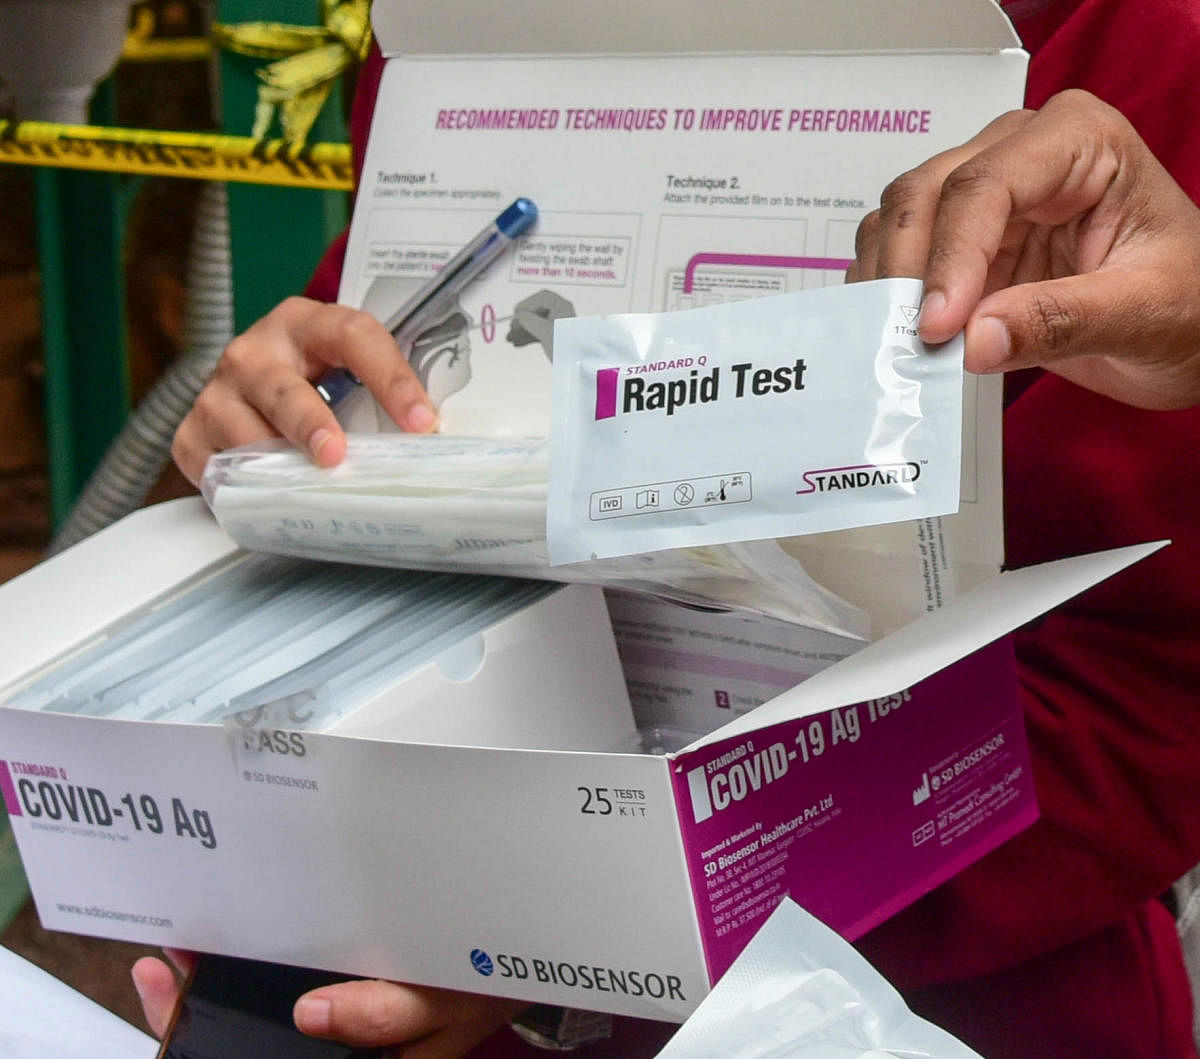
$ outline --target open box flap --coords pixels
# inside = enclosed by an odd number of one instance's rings
[[[1165,546],[1168,541],[1158,541],[1064,559],[1000,574],[943,607],[913,622],[689,745],[681,753],[689,753],[702,747],[775,724],[888,695],[915,684]]]
[[[217,526],[199,497],[190,497],[143,508],[54,557],[54,562],[39,564],[4,586],[5,602],[0,628],[0,688],[33,672],[62,653],[91,639],[102,629],[140,607],[153,602],[210,565],[237,552],[237,545]]]
[[[375,0],[371,20],[385,55],[603,54],[839,52],[956,51],[997,51],[1021,46],[1007,18],[993,0],[955,0],[902,4],[892,0],[857,0],[833,5],[825,0],[766,0],[734,9],[724,0],[614,0],[604,5],[578,0],[528,0],[517,7],[499,0],[443,0],[421,3],[410,0]]]

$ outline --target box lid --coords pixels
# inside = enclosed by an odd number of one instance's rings
[[[936,611],[931,612],[689,745],[680,754],[768,726],[889,695],[915,684],[1013,630],[1068,599],[1160,549],[1170,542],[1158,541],[1068,558],[999,574]]]
[[[851,0],[837,4],[822,0],[764,0],[734,9],[724,0],[612,0],[604,5],[580,0],[528,0],[517,6],[497,0],[375,0],[372,16],[375,33],[386,55],[578,54],[755,53],[993,51],[1020,47],[1020,40],[995,0],[948,0],[898,4],[895,0]]]

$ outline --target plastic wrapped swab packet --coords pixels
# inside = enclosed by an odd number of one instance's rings
[[[280,676],[289,673],[345,643],[354,641],[381,622],[394,617],[412,604],[417,589],[397,588],[381,598],[351,596],[344,600],[336,611],[315,615],[306,622],[307,631],[289,645],[290,656],[263,659],[232,674],[227,674],[207,687],[193,689],[183,702],[171,707],[176,719],[199,717],[206,711]]]
[[[279,559],[269,556],[258,556],[213,575],[153,610],[154,621],[151,627],[137,620],[125,622],[105,638],[105,652],[83,651],[65,661],[55,664],[11,700],[25,709],[40,709],[52,703],[55,712],[71,712],[85,700],[88,694],[76,691],[100,672],[133,675],[161,656],[166,644],[172,654],[179,653],[189,644],[203,641],[227,624],[230,603],[226,597],[228,584],[236,581],[238,601],[245,610],[256,605],[255,586],[263,593],[269,589],[259,576],[264,568],[278,567]]]
[[[395,614],[407,596],[399,591],[400,600],[394,601],[381,593],[375,585],[371,591],[347,591],[323,606],[298,608],[294,616],[289,614],[279,622],[275,636],[255,646],[244,658],[237,658],[231,670],[220,667],[194,678],[183,685],[171,684],[169,696],[160,692],[158,706],[140,716],[147,720],[167,719],[180,720],[188,719],[253,687],[292,671],[317,654],[358,635],[382,614]]]
[[[433,581],[419,593],[397,593],[397,605],[374,617],[371,623],[352,637],[342,639],[334,646],[309,658],[303,664],[264,683],[254,686],[215,704],[197,703],[198,707],[208,707],[194,718],[201,723],[213,723],[228,715],[257,709],[263,704],[284,703],[296,696],[312,697],[312,689],[324,686],[332,676],[356,672],[363,666],[378,665],[381,659],[402,649],[403,630],[411,623],[422,624],[462,594],[461,586]]]
[[[465,593],[460,585],[446,590],[433,605],[415,608],[399,620],[381,625],[382,636],[365,637],[375,648],[362,654],[350,665],[346,655],[325,658],[320,666],[293,673],[286,684],[243,696],[256,725],[268,722],[282,728],[318,730],[433,658],[449,646],[466,640],[504,614],[513,612],[547,591],[545,586],[483,578]],[[203,719],[237,725],[246,722],[244,703],[232,702]],[[296,702],[306,703],[302,713],[291,709]],[[305,677],[302,685],[294,678]]]
[[[460,674],[472,666],[482,646],[478,633],[556,589],[548,582],[372,568],[241,554],[234,562],[220,565],[179,592],[138,609],[68,656],[51,661],[39,679],[17,693],[13,701],[36,702],[48,712],[79,712],[121,720],[228,724],[235,727],[269,718],[279,727],[320,729],[364,704],[397,679],[435,661],[444,673]],[[205,635],[184,636],[195,624]],[[160,635],[164,623],[173,629],[173,637]]]
[[[870,626],[865,614],[819,585],[773,541],[680,549],[551,568],[546,548],[546,499],[549,477],[547,440],[391,435],[350,435],[346,460],[332,470],[315,467],[306,455],[280,442],[264,442],[216,454],[208,461],[201,489],[221,526],[241,545],[251,550],[334,561],[597,584],[653,593],[693,604],[743,609],[865,640]]]
[[[138,716],[171,700],[175,688],[186,689],[212,672],[215,666],[230,666],[279,639],[283,623],[300,608],[321,608],[331,600],[338,590],[338,583],[347,572],[330,567],[324,576],[307,576],[270,597],[253,612],[242,616],[184,655],[163,657],[162,662],[128,679],[101,689],[82,713],[122,717]],[[146,712],[140,709],[143,694],[149,697]]]
[[[500,587],[444,615],[436,625],[429,626],[405,645],[405,650],[386,655],[378,665],[365,667],[352,674],[337,673],[327,684],[332,701],[344,699],[353,702],[367,701],[378,691],[437,658],[445,651],[472,638],[477,632],[490,626],[504,616],[529,604],[552,590],[548,586],[525,584],[519,587]]]

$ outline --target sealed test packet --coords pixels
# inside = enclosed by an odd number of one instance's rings
[[[556,321],[547,536],[551,564],[652,552],[663,549],[775,538],[932,517],[958,510],[962,419],[962,337],[938,347],[926,347],[915,329],[922,291],[919,280],[888,279],[658,314],[623,314]]]
[[[979,1055],[949,1033],[911,1012],[893,986],[843,938],[786,897],[696,1010],[658,1055],[658,1059],[980,1059]]]

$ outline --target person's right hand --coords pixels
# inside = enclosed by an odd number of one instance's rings
[[[217,451],[282,435],[323,467],[340,463],[346,448],[345,433],[312,383],[332,368],[346,368],[362,381],[400,428],[413,433],[427,433],[436,427],[437,415],[406,359],[385,327],[366,312],[298,297],[287,299],[227,345],[214,372],[175,434],[171,456],[191,483],[198,484],[208,458]]]
[[[876,211],[861,224],[848,281],[910,275],[925,280],[919,328],[923,340],[942,343],[965,327],[965,365],[972,372],[995,372],[1040,365],[1090,389],[1143,408],[1186,408],[1200,401],[1200,212],[1121,114],[1090,94],[1075,90],[1056,95],[1038,112],[1013,112],[1002,117],[962,147],[940,154],[889,184]]]
[[[526,1006],[527,1002],[430,987],[414,986],[379,980],[353,980],[313,989],[297,999],[292,1016],[299,1031],[360,1049],[384,1047],[406,1059],[460,1059],[499,1030]],[[185,978],[198,958],[192,953],[168,948],[163,950],[170,963],[151,956],[142,957],[132,966],[132,980],[143,1007],[144,1016],[153,1034],[161,1039],[166,1034],[180,996],[180,982],[170,964]]]

